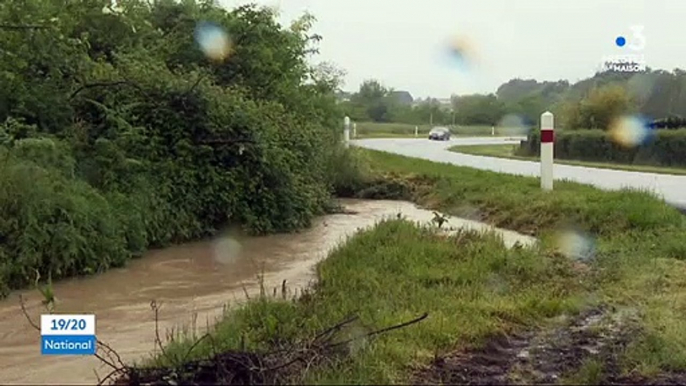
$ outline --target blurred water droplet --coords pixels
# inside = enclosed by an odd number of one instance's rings
[[[453,66],[463,71],[467,71],[473,69],[476,61],[476,52],[473,44],[470,39],[464,36],[460,36],[452,39],[447,43],[446,52],[449,63]]]
[[[652,130],[646,121],[639,117],[633,116],[623,116],[614,120],[611,124],[609,130],[610,136],[613,141],[621,146],[628,148],[635,147],[645,143],[652,137]]]
[[[521,116],[514,114],[507,114],[498,122],[496,130],[499,135],[514,136],[523,136],[528,135],[529,129],[525,121]]]
[[[195,31],[195,39],[198,44],[205,55],[212,60],[221,61],[226,59],[230,55],[232,48],[232,43],[230,37],[222,27],[214,23],[206,22],[201,22],[197,24]]]
[[[595,241],[592,236],[580,230],[571,228],[559,231],[556,238],[557,247],[559,248],[560,252],[569,258],[575,259],[584,262],[591,260],[595,255]]]
[[[214,241],[213,246],[213,257],[215,261],[221,264],[230,264],[236,261],[239,256],[242,249],[242,245],[235,236],[227,235]]]

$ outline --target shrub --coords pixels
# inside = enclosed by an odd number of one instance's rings
[[[570,131],[558,130],[555,134],[555,157],[562,159],[570,159],[586,161],[611,162],[629,164],[638,164],[662,166],[686,166],[686,129],[678,130],[655,130],[650,140],[643,144],[632,148],[623,147],[611,140],[609,133],[601,130],[576,130]],[[534,131],[529,136],[527,140],[523,142],[518,150],[518,155],[540,155],[540,131]]]

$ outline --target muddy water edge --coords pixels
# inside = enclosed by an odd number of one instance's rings
[[[246,292],[254,294],[259,292],[259,276],[268,289],[277,288],[285,279],[290,289],[306,287],[314,278],[314,265],[322,259],[338,244],[361,228],[372,226],[381,219],[401,214],[407,219],[424,223],[433,219],[433,213],[408,202],[377,200],[340,200],[347,213],[329,215],[317,218],[311,228],[295,234],[282,234],[259,237],[248,237],[236,232],[227,232],[213,239],[151,251],[142,258],[130,262],[126,268],[114,269],[97,276],[62,281],[54,285],[57,300],[56,313],[96,314],[97,337],[112,346],[126,363],[137,361],[155,351],[155,320],[150,304],[153,299],[160,305],[158,322],[161,332],[184,326],[201,329],[212,324],[222,313],[226,306],[244,301]],[[95,357],[53,357],[40,355],[40,333],[30,326],[20,308],[19,295],[23,295],[28,315],[37,322],[44,311],[38,291],[23,291],[12,294],[0,303],[0,383],[43,384],[92,384],[109,372]],[[536,242],[532,238],[508,231],[496,230],[507,244]],[[451,218],[451,225],[470,229],[489,229],[485,224]]]

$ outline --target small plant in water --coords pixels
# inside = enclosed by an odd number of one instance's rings
[[[434,214],[434,218],[431,221],[436,224],[439,229],[441,228],[443,224],[448,222],[447,216],[434,211],[433,214]]]
[[[38,270],[35,270],[37,275],[36,277],[35,284],[36,287],[43,297],[42,303],[51,314],[53,310],[55,303],[56,298],[55,297],[52,282],[51,275],[50,273],[46,285],[42,286],[39,285],[40,278],[40,274]]]

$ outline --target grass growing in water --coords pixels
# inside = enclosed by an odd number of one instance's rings
[[[559,183],[554,192],[541,192],[537,180],[433,163],[377,152],[367,152],[376,171],[405,176],[416,184],[415,200],[429,207],[459,216],[466,206],[487,222],[540,236],[540,247],[508,250],[493,237],[465,233],[448,239],[401,220],[385,221],[374,229],[354,236],[318,266],[320,281],[313,293],[296,302],[262,299],[230,312],[218,326],[212,344],[203,341],[192,354],[196,358],[210,355],[213,350],[267,348],[277,339],[307,337],[355,312],[365,324],[357,327],[360,331],[395,324],[428,312],[430,317],[420,323],[354,347],[348,359],[308,371],[302,381],[316,383],[408,383],[414,364],[427,362],[436,354],[479,342],[493,333],[513,331],[545,324],[548,318],[600,302],[631,308],[639,314],[642,328],[620,360],[624,371],[636,369],[644,373],[686,370],[686,317],[686,308],[680,306],[686,298],[686,246],[684,217],[675,210],[644,192],[605,192],[574,183]],[[597,236],[598,253],[588,273],[576,271],[571,262],[556,252],[551,236],[557,226],[572,223]],[[166,348],[169,353],[186,353],[191,340],[178,342]],[[581,368],[579,377],[597,379],[602,370]]]

